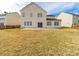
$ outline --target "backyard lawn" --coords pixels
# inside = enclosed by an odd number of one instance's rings
[[[76,56],[78,55],[79,57],[79,29],[57,29],[41,30],[30,30],[14,29],[3,29],[5,30],[0,30],[0,56]]]

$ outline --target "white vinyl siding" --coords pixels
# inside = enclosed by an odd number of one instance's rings
[[[70,14],[62,12],[57,18],[57,19],[61,19],[61,26],[64,27],[71,27],[72,26],[72,22],[73,18],[72,14]]]
[[[42,25],[45,29],[47,26],[46,22],[48,22],[46,21],[46,15],[47,15],[47,12],[38,7],[38,6],[36,6],[36,4],[33,3],[33,4],[30,4],[28,7],[26,7],[19,11],[21,12],[21,15],[22,13],[25,13],[25,17],[22,17],[22,23],[21,23],[21,26],[22,28],[24,27],[24,28],[29,28],[30,27],[30,28],[37,28],[38,27],[38,22],[42,22]],[[24,26],[24,21],[26,21],[26,23],[27,23],[27,21],[31,21],[30,24],[28,24],[28,27],[27,24],[26,24],[26,26]],[[31,26],[30,26],[31,25]]]

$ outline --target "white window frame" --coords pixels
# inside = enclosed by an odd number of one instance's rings
[[[54,26],[59,26],[59,22],[55,21],[54,24]]]
[[[4,26],[4,23],[2,22],[1,21],[0,26]]]
[[[24,26],[32,26],[32,22],[30,21],[25,21],[24,24]]]
[[[38,13],[37,16],[39,17],[43,17],[43,14],[42,13]]]
[[[50,20],[48,23],[47,21],[47,26],[52,26],[52,22]]]
[[[24,26],[26,26],[26,21],[24,21]]]

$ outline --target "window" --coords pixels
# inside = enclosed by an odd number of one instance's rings
[[[29,21],[27,21],[27,26],[29,26]]]
[[[4,23],[0,23],[0,26],[4,26]]]
[[[38,13],[38,15],[37,13],[38,17],[42,17],[42,13]]]
[[[30,26],[32,26],[32,22],[30,20]]]
[[[26,20],[24,23],[24,26],[26,26]]]
[[[30,17],[33,17],[33,15],[34,14],[30,13]]]
[[[22,13],[22,17],[25,17],[25,13]]]
[[[59,22],[54,22],[54,25],[57,26],[59,25]]]
[[[24,25],[25,26],[32,26],[32,22],[31,21],[27,21],[27,23],[25,20]]]
[[[53,24],[51,22],[47,22],[47,26],[51,26]]]
[[[5,18],[0,18],[0,20],[5,20]]]
[[[78,22],[79,24],[79,19]]]

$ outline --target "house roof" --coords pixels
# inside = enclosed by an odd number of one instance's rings
[[[78,14],[76,14],[65,12],[61,12],[58,16],[62,13],[64,13],[72,15],[79,16]]]
[[[0,16],[6,16],[6,14],[0,14]]]
[[[28,7],[33,4],[40,8],[42,10],[47,13],[47,11],[42,8],[34,2],[31,2],[31,3],[27,5],[20,10],[21,11],[27,7]]]
[[[53,15],[47,15],[47,17],[56,17]]]
[[[61,21],[61,19],[51,18],[46,18],[46,20],[48,20],[55,21],[53,20]]]
[[[74,16],[79,16],[78,14],[68,13],[69,14],[76,15]]]

